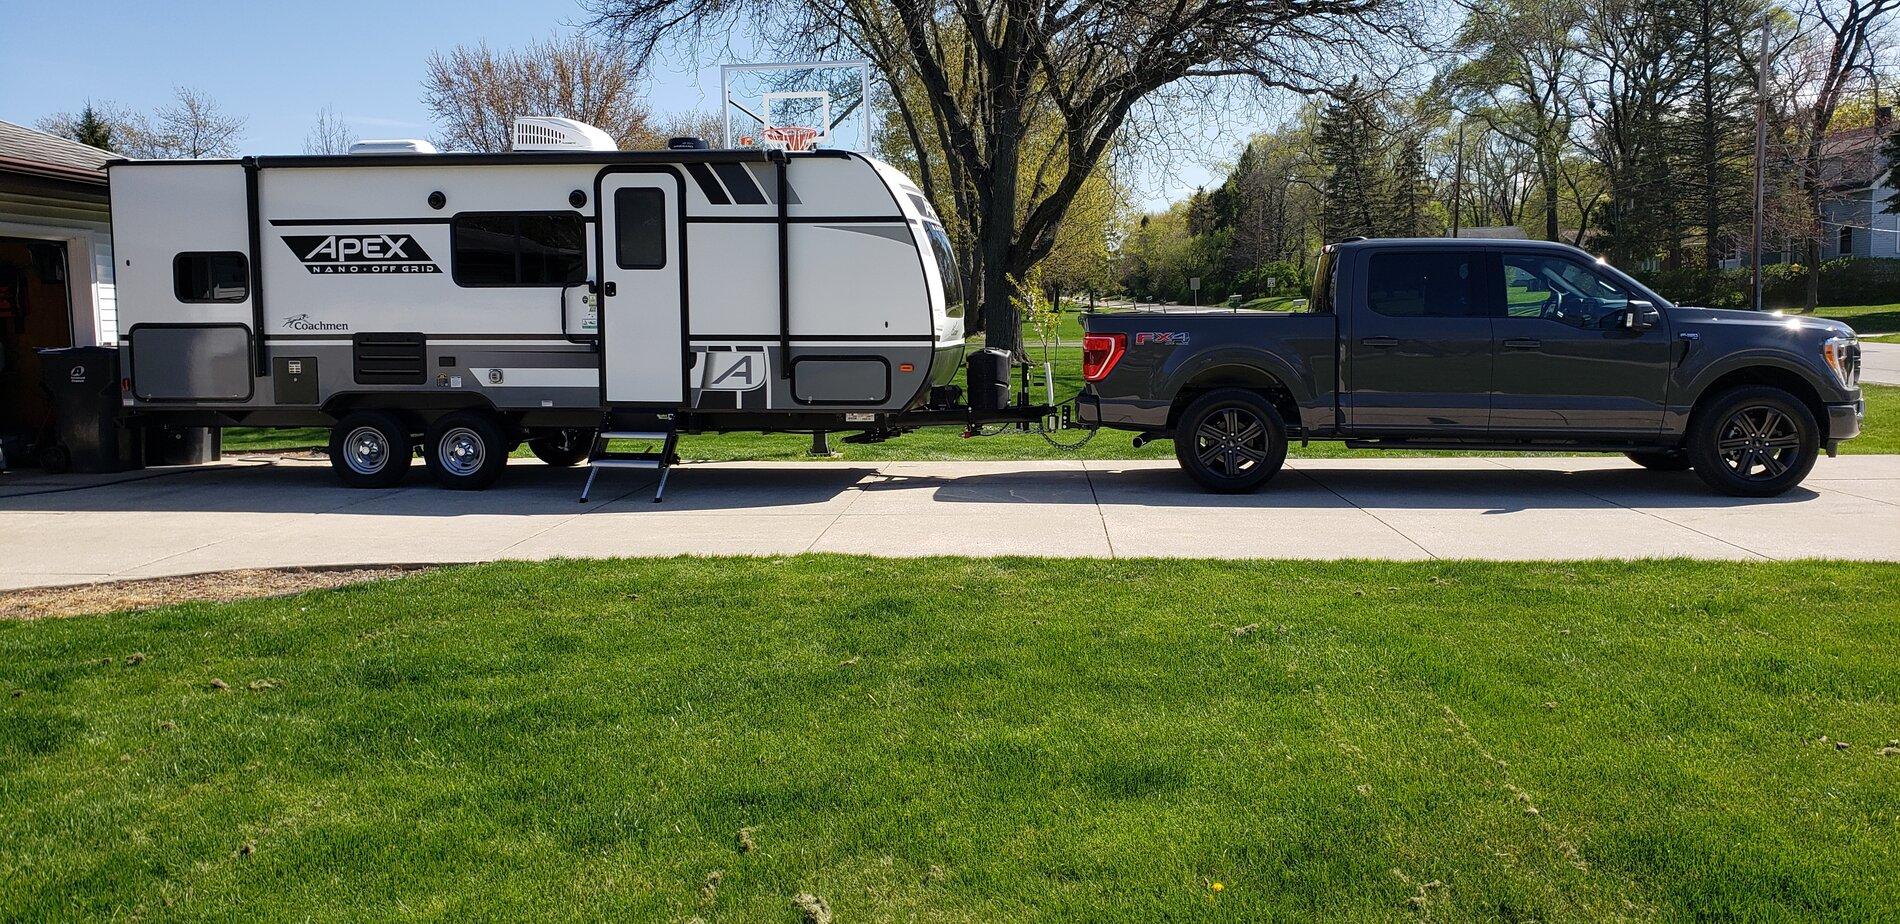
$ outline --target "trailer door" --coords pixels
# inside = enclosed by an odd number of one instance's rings
[[[684,231],[681,215],[684,180],[670,167],[634,168],[611,169],[600,178],[597,198],[600,222],[599,325],[604,403],[680,406],[686,398],[686,309]]]

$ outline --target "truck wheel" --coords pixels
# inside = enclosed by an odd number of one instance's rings
[[[396,486],[403,479],[412,459],[412,445],[407,427],[395,415],[380,411],[358,411],[346,415],[332,428],[329,444],[329,456],[333,470],[346,486],[357,488],[379,488]]]
[[[1697,475],[1712,488],[1732,496],[1765,497],[1780,495],[1801,482],[1815,464],[1819,449],[1819,426],[1807,406],[1785,390],[1766,386],[1739,387],[1716,396],[1697,412],[1688,434],[1687,451]]]
[[[1632,461],[1649,470],[1663,472],[1675,472],[1686,471],[1692,466],[1686,450],[1654,450],[1626,452],[1625,455]]]
[[[547,465],[558,467],[570,467],[588,459],[596,431],[589,429],[562,429],[544,432],[529,439],[528,445],[533,455]]]
[[[471,411],[458,411],[443,416],[430,427],[425,442],[425,460],[429,471],[441,487],[458,490],[476,490],[488,487],[500,477],[507,461],[507,440],[503,437],[502,430],[489,415]]]
[[[1287,449],[1284,424],[1280,415],[1262,395],[1242,389],[1220,389],[1198,397],[1185,409],[1177,425],[1174,440],[1179,465],[1202,487],[1214,493],[1241,493],[1253,491],[1273,476],[1282,467]]]

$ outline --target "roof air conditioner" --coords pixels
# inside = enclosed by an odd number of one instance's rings
[[[348,154],[437,154],[437,148],[431,143],[425,140],[411,139],[387,139],[385,140],[361,140],[354,143],[348,148]]]
[[[514,123],[512,151],[618,151],[617,145],[607,133],[597,127],[567,118],[542,116],[517,118]]]

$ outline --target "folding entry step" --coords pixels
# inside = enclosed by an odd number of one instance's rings
[[[624,429],[616,427],[613,410],[605,413],[591,449],[588,462],[590,471],[579,500],[585,504],[597,474],[604,468],[657,470],[660,475],[653,500],[656,504],[662,500],[670,467],[678,461],[675,451],[678,438],[677,425],[669,420],[664,422],[664,427],[655,429]],[[648,447],[641,451],[613,451],[610,444],[616,442],[644,442]],[[652,447],[654,443],[660,444],[657,450]]]

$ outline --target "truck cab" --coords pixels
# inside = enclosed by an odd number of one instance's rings
[[[1142,311],[1091,314],[1085,320],[1085,390],[1078,415],[1085,422],[1174,439],[1183,469],[1211,491],[1252,490],[1278,470],[1288,438],[1343,440],[1348,446],[1419,449],[1619,452],[1651,470],[1695,470],[1712,488],[1751,497],[1782,493],[1803,479],[1819,454],[1858,434],[1863,407],[1858,384],[1859,344],[1847,326],[1822,319],[1678,306],[1581,249],[1548,242],[1447,239],[1384,239],[1343,242],[1324,249],[1306,312]]]

